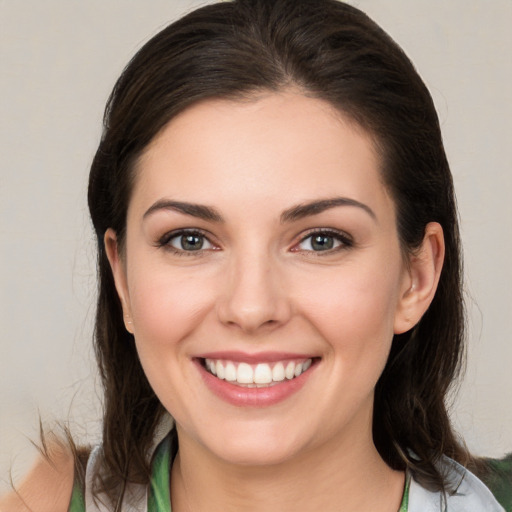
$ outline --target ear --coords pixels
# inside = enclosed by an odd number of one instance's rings
[[[439,281],[444,260],[445,248],[443,232],[441,225],[435,221],[426,225],[424,238],[421,245],[409,258],[407,273],[400,293],[399,302],[395,315],[394,334],[400,334],[409,330],[419,322],[433,300]]]
[[[106,232],[104,238],[104,244],[114,279],[117,292],[122,305],[124,322],[126,330],[133,334],[133,329],[131,312],[129,296],[127,284],[126,271],[123,259],[120,253],[116,232],[110,228]]]

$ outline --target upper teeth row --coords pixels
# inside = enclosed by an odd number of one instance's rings
[[[242,362],[236,363],[228,361],[205,359],[205,365],[208,370],[220,379],[224,379],[231,382],[236,382],[240,384],[269,384],[273,382],[279,382],[297,377],[307,370],[312,365],[312,358],[299,362],[278,362],[272,367],[266,363],[260,363],[254,366]]]

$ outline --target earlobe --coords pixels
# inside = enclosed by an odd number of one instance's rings
[[[117,292],[122,305],[125,327],[127,331],[133,334],[133,329],[129,297],[126,279],[126,273],[121,255],[119,251],[119,247],[115,231],[110,228],[106,232],[104,238],[105,249],[114,279]]]
[[[435,221],[426,225],[424,238],[420,247],[410,256],[407,280],[404,281],[404,286],[401,292],[395,318],[394,333],[399,334],[407,331],[415,326],[427,310],[435,295],[440,277],[444,259],[445,248],[443,232],[441,225]]]

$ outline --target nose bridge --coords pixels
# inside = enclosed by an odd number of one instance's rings
[[[276,326],[285,322],[290,314],[290,306],[283,286],[278,263],[270,251],[260,248],[246,248],[232,256],[229,270],[226,274],[225,288],[218,306],[219,318],[223,323],[237,326],[243,330],[249,332],[265,327]]]

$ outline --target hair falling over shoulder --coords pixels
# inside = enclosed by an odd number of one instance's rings
[[[409,471],[424,487],[445,490],[445,480],[436,463],[445,454],[466,465],[473,461],[452,430],[445,400],[464,364],[464,320],[461,255],[454,189],[433,101],[422,80],[400,47],[362,11],[336,0],[237,0],[206,5],[170,25],[146,43],[128,64],[115,86],[105,110],[103,135],[91,167],[88,200],[98,244],[98,296],[95,332],[95,348],[104,390],[102,473],[97,479],[96,493],[105,493],[113,504],[118,503],[127,482],[147,482],[150,476],[147,455],[155,429],[165,411],[149,385],[138,358],[132,335],[125,330],[121,305],[116,292],[103,241],[107,228],[115,230],[122,251],[128,206],[138,157],[165,125],[186,107],[208,98],[243,98],[257,91],[278,91],[290,86],[328,102],[373,136],[381,158],[383,179],[396,205],[399,238],[404,252],[413,252],[421,243],[427,223],[435,221],[443,227],[447,252],[438,290],[429,309],[415,328],[394,338],[389,360],[376,388],[373,425],[374,443],[389,467]]]

